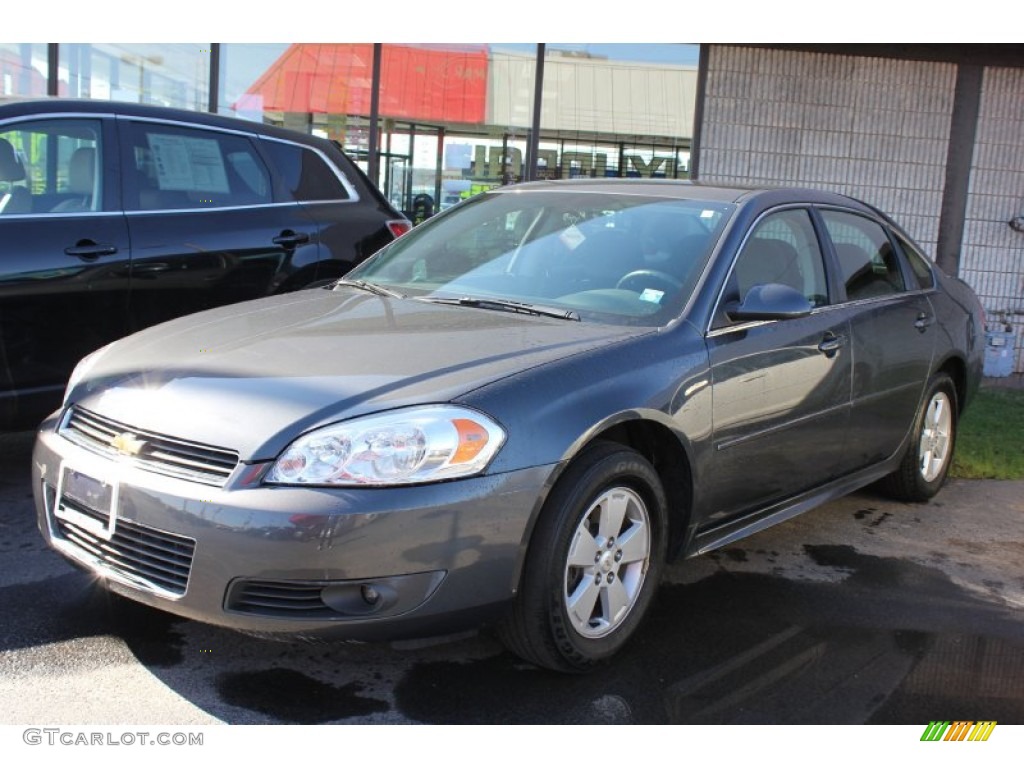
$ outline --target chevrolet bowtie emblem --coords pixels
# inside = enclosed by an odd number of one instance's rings
[[[135,434],[128,432],[116,434],[110,441],[110,445],[120,453],[127,455],[138,455],[146,445],[146,441],[138,439]]]

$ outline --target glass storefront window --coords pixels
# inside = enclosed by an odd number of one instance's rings
[[[698,46],[679,44],[552,44],[546,44],[542,101],[541,144],[538,154],[538,174],[541,178],[614,177],[687,178],[689,169],[689,153],[696,97]]]
[[[529,179],[528,156],[533,115],[537,46],[533,44],[383,44],[381,48],[377,177],[372,180],[396,206],[416,221],[425,209],[435,213],[485,189]],[[676,44],[551,45],[546,52],[541,133],[537,164],[539,178],[595,176],[687,177],[696,88],[697,46]],[[368,170],[374,48],[368,43],[231,45],[221,45],[219,111],[335,139],[363,170]]]
[[[209,103],[210,44],[59,44],[59,92],[61,96],[125,101],[196,110],[207,110]]]
[[[47,48],[46,44],[21,43],[0,43],[0,96],[45,96],[47,92]]]

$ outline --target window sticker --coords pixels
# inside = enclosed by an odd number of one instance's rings
[[[563,244],[571,250],[575,250],[587,237],[573,224],[562,231],[559,237]]]
[[[187,137],[150,133],[147,137],[157,175],[157,182],[160,190],[226,193],[230,191],[224,163],[218,142],[214,139]]]
[[[715,211],[706,209],[701,211],[700,218],[705,219],[714,217]]]
[[[654,289],[647,288],[642,291],[639,298],[642,301],[653,303],[660,303],[666,292]]]

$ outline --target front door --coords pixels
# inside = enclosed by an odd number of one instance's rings
[[[739,299],[755,284],[780,283],[801,291],[814,307],[810,315],[801,318],[733,324],[721,313],[707,339],[712,381],[713,455],[709,477],[701,477],[712,511],[712,526],[815,487],[837,476],[848,417],[851,371],[848,322],[842,309],[830,305],[821,251],[807,210],[794,208],[767,215],[756,226],[742,248],[722,298],[723,306]]]

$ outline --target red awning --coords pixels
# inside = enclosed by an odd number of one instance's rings
[[[483,123],[485,118],[488,54],[486,46],[454,45],[409,45],[385,44],[382,50],[380,115],[386,117],[437,122]],[[370,113],[373,54],[373,44],[306,44],[293,44],[249,88],[234,107],[243,109],[249,106],[269,111],[366,115]]]

